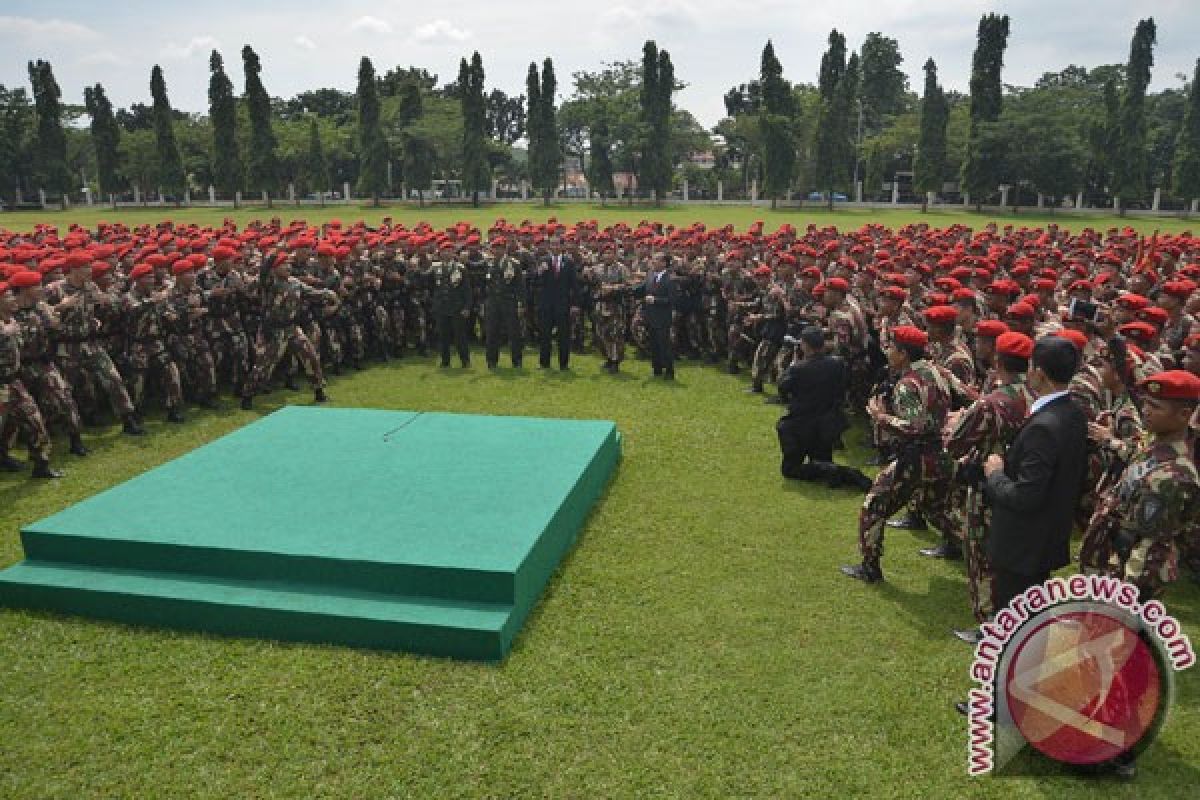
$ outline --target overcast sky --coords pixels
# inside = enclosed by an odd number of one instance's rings
[[[552,57],[559,77],[560,101],[570,94],[572,71],[599,69],[606,60],[639,59],[642,43],[651,37],[671,53],[677,77],[689,85],[675,100],[710,127],[723,115],[722,95],[728,87],[757,77],[761,48],[770,37],[789,81],[814,83],[829,30],[836,26],[855,50],[869,31],[897,38],[912,88],[921,91],[923,62],[933,56],[944,87],[966,91],[979,16],[991,10],[1011,16],[1011,28],[1004,72],[1004,82],[1028,86],[1042,73],[1074,64],[1089,66],[1126,61],[1137,19],[1152,14],[1159,29],[1151,89],[1179,86],[1177,73],[1191,74],[1200,51],[1200,0],[1168,0],[1134,3],[1103,0],[980,2],[973,0],[850,0],[821,4],[792,0],[663,0],[651,3],[621,0],[614,4],[568,0],[441,0],[432,4],[391,0],[316,2],[309,0],[199,0],[187,3],[133,1],[115,3],[6,0],[0,4],[0,84],[28,87],[27,60],[49,59],[67,101],[81,104],[84,86],[102,82],[115,106],[150,101],[149,76],[153,64],[161,64],[175,109],[207,112],[208,54],[219,48],[238,93],[244,89],[239,50],[248,42],[260,54],[267,92],[283,97],[323,86],[353,91],[359,58],[369,56],[380,74],[396,64],[426,67],[443,83],[456,77],[459,58],[478,48],[483,58],[487,86],[520,95],[529,61]]]

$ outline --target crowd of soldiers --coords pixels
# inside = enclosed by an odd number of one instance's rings
[[[802,332],[817,329],[845,369],[849,409],[865,413],[880,474],[858,484],[868,492],[859,523],[863,561],[854,577],[879,581],[884,526],[905,506],[910,526],[930,520],[944,538],[928,555],[966,558],[972,606],[978,620],[991,616],[986,558],[987,507],[978,488],[979,466],[988,455],[1003,452],[1032,403],[1023,379],[1032,340],[1054,334],[1075,341],[1085,363],[1071,389],[1091,421],[1092,471],[1079,514],[1086,566],[1117,571],[1154,593],[1196,552],[1196,477],[1193,430],[1167,441],[1143,419],[1148,381],[1167,371],[1200,373],[1200,239],[1186,235],[1145,238],[1130,229],[987,228],[867,225],[855,231],[785,225],[775,232],[694,225],[497,222],[485,232],[463,223],[439,231],[433,227],[273,221],[217,227],[179,224],[71,226],[65,233],[44,224],[24,233],[0,229],[0,470],[21,471],[8,447],[22,433],[38,477],[54,477],[47,424],[62,426],[75,456],[87,455],[83,434],[110,410],[128,435],[140,435],[152,395],[172,422],[182,422],[186,403],[215,407],[223,386],[248,409],[256,396],[306,373],[317,403],[326,400],[326,374],[433,350],[448,367],[452,345],[466,366],[472,340],[483,343],[488,367],[497,368],[503,348],[520,368],[526,340],[543,341],[541,365],[548,366],[549,326],[577,351],[594,345],[608,371],[619,371],[629,349],[648,352],[646,274],[666,268],[675,284],[670,346],[680,356],[751,372],[748,391],[787,403],[787,371],[814,351],[798,346]],[[567,262],[573,268],[565,327],[539,310],[540,287]],[[1153,520],[1136,515],[1147,493],[1155,497]]]

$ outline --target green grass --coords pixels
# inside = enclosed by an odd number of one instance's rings
[[[103,207],[76,207],[64,212],[43,212],[0,215],[0,227],[29,230],[36,221],[52,222],[63,227],[72,222],[92,226],[99,220],[120,220],[132,225],[158,222],[164,219],[218,226],[229,216],[241,225],[252,219],[304,219],[313,224],[336,218],[346,223],[362,219],[373,225],[386,215],[410,225],[423,219],[440,228],[463,219],[485,229],[500,216],[514,223],[526,218],[542,223],[551,215],[567,225],[583,219],[597,219],[602,226],[621,221],[633,224],[644,218],[682,226],[697,220],[711,226],[733,225],[741,230],[762,219],[768,232],[787,222],[802,230],[809,222],[852,230],[873,221],[895,228],[917,220],[938,227],[959,223],[979,230],[990,221],[1016,226],[1044,226],[1051,223],[1076,231],[1088,226],[1098,230],[1129,226],[1148,234],[1153,231],[1176,232],[1200,228],[1200,216],[1189,220],[1178,218],[1119,218],[1110,214],[1039,214],[1022,211],[1018,214],[977,214],[959,209],[932,212],[922,215],[918,210],[836,210],[832,213],[818,207],[772,211],[764,207],[734,206],[670,206],[660,209],[645,205],[636,206],[577,204],[559,204],[546,208],[539,204],[500,204],[474,209],[468,205],[419,208],[407,205],[376,209],[365,206],[300,207],[278,204],[273,209],[250,207],[237,210],[202,208],[187,209],[161,208],[111,210]]]
[[[965,722],[950,706],[967,691],[970,650],[947,633],[970,622],[962,567],[917,556],[933,535],[889,532],[885,585],[871,588],[846,580],[836,568],[855,559],[858,494],[794,485],[780,478],[773,424],[779,411],[741,393],[744,381],[685,362],[676,386],[650,380],[646,362],[630,361],[622,377],[606,376],[593,356],[573,358],[573,373],[486,371],[477,352],[472,370],[444,370],[414,358],[331,381],[335,405],[613,419],[624,436],[624,458],[609,489],[503,665],[487,666],[400,655],[149,630],[39,613],[0,612],[0,797],[433,797],[1094,797],[1097,791],[1137,798],[1190,796],[1200,784],[1200,681],[1195,670],[1180,675],[1177,707],[1132,787],[1082,778],[1034,760],[1035,777],[967,779]],[[254,411],[193,412],[182,428],[153,420],[149,438],[129,439],[112,428],[88,438],[96,452],[85,461],[66,456],[60,439],[56,459],[70,474],[53,484],[0,474],[0,564],[20,560],[19,528],[246,424],[284,402],[309,402],[309,393],[275,392]],[[895,226],[920,215],[779,213],[743,208],[638,210],[601,217],[748,224],[753,219],[857,226],[873,219]],[[385,212],[407,221],[547,217],[538,207]],[[1180,583],[1167,596],[1168,607],[1200,642],[1200,590]],[[378,219],[380,212],[304,209],[306,218]],[[595,208],[561,207],[551,211],[564,221],[602,215]],[[217,224],[226,212],[190,211],[169,216]],[[89,222],[114,215],[72,213],[45,218]],[[129,222],[161,219],[157,211],[120,214]],[[861,464],[857,429],[845,459]],[[24,217],[3,216],[8,227],[25,227]],[[978,227],[982,218],[953,216]]]
[[[614,419],[624,435],[625,456],[614,481],[505,663],[489,666],[409,656],[148,630],[39,613],[0,612],[0,739],[0,797],[723,797],[727,796],[1078,797],[1094,795],[1098,783],[1042,766],[1042,777],[971,780],[965,776],[965,723],[950,707],[966,691],[969,649],[947,633],[970,622],[962,567],[916,556],[932,536],[891,533],[885,563],[889,582],[874,588],[847,581],[836,568],[855,559],[855,521],[861,495],[794,485],[779,478],[773,424],[777,410],[741,393],[743,382],[704,366],[684,364],[677,386],[650,380],[645,362],[633,361],[618,379],[604,374],[591,356],[573,360],[573,372],[447,370],[413,358],[333,381],[330,393],[336,405]],[[183,428],[155,422],[144,440],[104,431],[91,458],[56,457],[70,475],[55,483],[0,476],[0,563],[21,558],[17,528],[205,443],[285,402],[308,402],[308,393],[275,392],[254,412],[195,413]],[[1179,703],[1162,738],[1146,757],[1137,787],[1106,787],[1128,797],[1183,797],[1195,790],[1199,755],[1196,671],[1181,675]],[[1181,584],[1167,602],[1191,632],[1200,631],[1200,591]],[[855,430],[847,459],[862,459]]]

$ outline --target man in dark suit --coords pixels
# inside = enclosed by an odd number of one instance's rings
[[[1069,544],[1075,510],[1082,490],[1087,466],[1087,422],[1084,413],[1069,396],[1066,389],[1080,362],[1080,353],[1071,341],[1050,335],[1036,342],[1027,381],[1037,398],[1026,421],[1003,457],[992,454],[983,465],[986,478],[984,492],[992,511],[987,550],[994,569],[993,606],[998,612],[1023,591],[1046,580],[1052,571],[1070,563]]]
[[[541,334],[539,363],[542,368],[549,368],[554,339],[557,338],[559,368],[566,371],[569,363],[571,332],[570,323],[571,309],[576,297],[577,266],[569,255],[564,253],[561,241],[556,237],[549,239],[547,256],[542,256],[536,272],[540,278],[540,291],[537,301],[539,325]]]
[[[678,287],[670,275],[671,257],[661,252],[653,256],[652,267],[647,276],[644,288],[645,292],[644,301],[646,305],[644,317],[648,331],[653,371],[655,376],[662,376],[667,380],[674,380],[674,361],[671,343],[671,332],[674,309],[678,301]]]

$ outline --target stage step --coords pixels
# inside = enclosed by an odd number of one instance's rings
[[[153,626],[167,626],[214,633],[292,641],[316,642],[480,660],[503,659],[520,624],[513,606],[387,594],[296,583],[254,581],[26,560],[0,573],[0,590],[9,606],[54,611]]]

